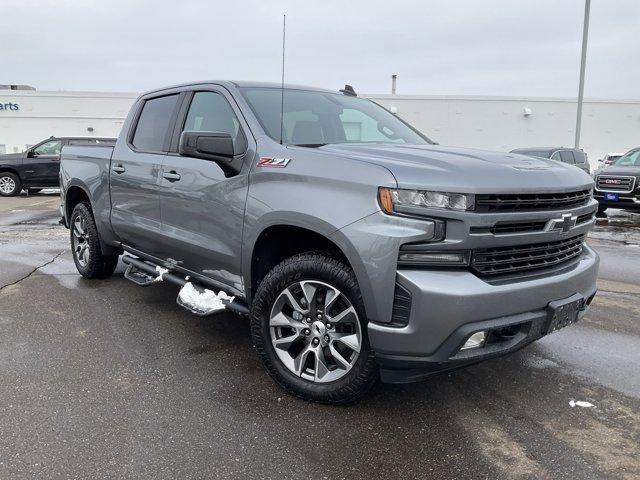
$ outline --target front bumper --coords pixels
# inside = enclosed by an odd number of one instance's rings
[[[636,210],[640,210],[640,194],[635,193],[620,193],[618,201],[609,201],[605,200],[605,193],[617,193],[619,192],[595,192],[594,197],[598,202],[601,207]]]
[[[506,284],[491,284],[466,271],[409,270],[405,269],[397,271],[397,282],[410,292],[412,301],[408,324],[402,328],[370,321],[368,328],[369,339],[380,366],[383,381],[398,383],[415,381],[433,374],[451,370],[514,351],[541,337],[547,317],[547,307],[550,302],[580,294],[588,303],[595,294],[599,258],[591,248],[585,246],[582,254],[574,264],[553,274]],[[506,340],[475,349],[463,351],[459,350],[470,334],[482,330],[500,330],[509,327],[515,334]]]

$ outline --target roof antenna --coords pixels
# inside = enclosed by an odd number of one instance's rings
[[[281,86],[281,101],[280,136],[280,144],[283,144],[284,115],[284,93],[285,71],[285,50],[286,28],[286,13],[283,16],[283,22],[282,45],[282,63]]]

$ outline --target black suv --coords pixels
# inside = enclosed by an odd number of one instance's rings
[[[0,196],[14,196],[19,194],[23,189],[27,189],[31,194],[37,192],[44,188],[59,187],[60,152],[64,145],[90,145],[103,144],[113,146],[115,142],[115,138],[76,137],[51,137],[35,145],[23,152],[11,154],[0,155]]]
[[[580,149],[561,147],[545,147],[535,148],[521,148],[512,150],[511,153],[515,153],[542,158],[547,158],[559,161],[576,166],[588,173],[590,172],[587,156],[584,151]]]

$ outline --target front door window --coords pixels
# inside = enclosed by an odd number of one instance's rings
[[[57,141],[50,141],[36,147],[33,151],[34,156],[53,155],[59,155],[61,150],[61,142],[56,140]]]

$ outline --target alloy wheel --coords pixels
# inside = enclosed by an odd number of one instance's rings
[[[74,219],[73,230],[73,252],[80,266],[86,267],[89,261],[90,249],[86,227],[86,221],[80,214]]]
[[[272,345],[278,357],[290,372],[297,376],[315,383],[328,383],[342,378],[351,370],[358,358],[362,343],[362,335],[360,323],[356,310],[348,298],[336,288],[326,283],[312,280],[303,280],[286,287],[277,297],[270,313],[269,328]]]
[[[14,179],[8,176],[2,176],[4,177],[0,177],[0,192],[7,195],[13,193],[16,187],[16,183],[15,183]]]

